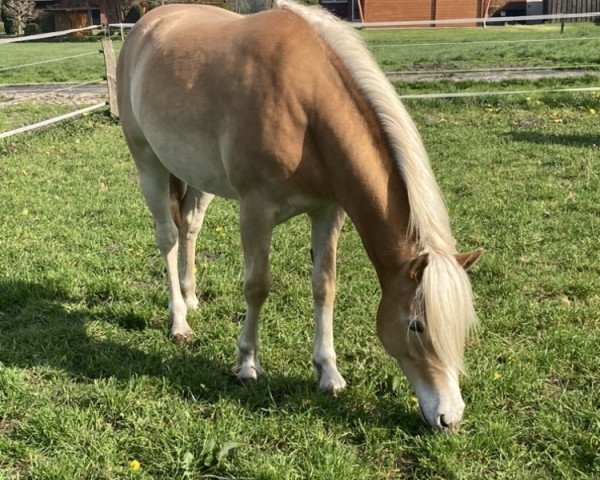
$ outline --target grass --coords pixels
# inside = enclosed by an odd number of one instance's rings
[[[69,105],[57,103],[39,101],[37,102],[20,102],[7,107],[0,107],[0,132],[2,132],[48,119],[83,107],[83,105]]]
[[[589,69],[597,69],[600,64],[600,27],[590,22],[568,24],[562,36],[559,24],[527,26],[515,26],[480,28],[455,28],[380,30],[367,30],[361,33],[381,67],[386,71],[413,70],[447,70],[504,67],[552,67],[585,65]],[[76,81],[88,81],[98,79],[104,74],[102,56],[98,54],[73,59],[65,61],[0,72],[0,84],[41,83]],[[0,45],[3,66],[11,66],[84,53],[93,53],[99,49],[99,43],[80,42],[24,43]],[[514,44],[468,44],[474,42],[526,40],[542,40],[550,42]],[[422,45],[422,43],[465,43],[457,45]],[[119,51],[121,42],[114,41],[115,50]],[[397,45],[393,47],[382,47],[382,45]]]
[[[100,42],[23,42],[0,45],[0,57],[2,61],[0,68],[0,84],[15,84],[69,82],[100,81],[104,74],[104,61],[100,49]],[[89,55],[39,65],[7,70],[1,69],[10,67],[83,54]],[[114,46],[117,52],[120,48],[120,41],[114,41]]]
[[[463,429],[455,435],[435,434],[423,425],[405,379],[377,342],[373,322],[378,296],[376,279],[351,222],[346,224],[340,245],[336,337],[340,368],[350,388],[336,400],[318,392],[311,368],[311,325],[309,232],[307,220],[301,216],[276,230],[272,256],[274,283],[261,325],[262,360],[269,376],[255,385],[241,386],[233,378],[233,353],[243,307],[236,204],[219,199],[210,209],[196,259],[204,303],[189,319],[197,334],[191,345],[177,346],[167,341],[165,272],[153,238],[152,222],[141,199],[134,170],[117,125],[101,115],[91,115],[36,134],[0,141],[0,162],[2,227],[0,236],[0,478],[53,479],[135,478],[360,479],[598,478],[600,474],[597,357],[600,340],[600,260],[597,254],[600,231],[598,115],[591,111],[598,97],[584,95],[548,98],[406,102],[420,129],[451,213],[455,235],[464,249],[483,247],[487,254],[471,274],[481,326],[468,347],[467,362],[470,373],[462,382],[467,408]]]
[[[513,26],[502,27],[445,29],[369,30],[362,34],[378,62],[385,71],[414,70],[448,70],[502,67],[534,67],[588,65],[596,69],[600,63],[600,27],[592,23],[585,22],[566,25],[565,34],[561,35],[559,25]],[[520,40],[542,40],[548,42],[478,44],[473,42],[498,42]],[[450,43],[450,45],[422,45],[426,43],[441,43]]]

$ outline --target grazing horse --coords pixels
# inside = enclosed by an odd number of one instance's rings
[[[118,100],[124,133],[139,173],[142,192],[155,221],[157,243],[167,265],[171,336],[184,341],[192,332],[186,320],[187,311],[197,307],[194,268],[195,243],[208,206],[215,195],[237,200],[240,205],[240,230],[244,259],[244,295],[248,307],[237,350],[239,379],[256,379],[262,372],[257,356],[259,313],[270,289],[269,253],[273,227],[302,212],[312,219],[313,285],[315,332],[313,361],[322,389],[335,394],[346,386],[337,368],[332,329],[337,242],[346,214],[352,219],[379,278],[382,294],[377,314],[377,332],[386,351],[397,360],[416,392],[424,419],[436,429],[457,429],[465,407],[458,387],[468,329],[475,319],[470,283],[464,271],[478,259],[481,252],[458,254],[445,207],[418,132],[393,89],[354,31],[323,11],[280,0],[273,9],[247,17],[209,6],[171,5],[153,9],[134,26],[121,51],[118,68]]]

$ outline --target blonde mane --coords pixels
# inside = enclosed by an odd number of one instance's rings
[[[306,7],[287,0],[274,0],[274,8],[288,10],[299,16],[316,29],[319,35],[341,60],[374,111],[388,140],[390,150],[404,180],[407,189],[410,207],[410,218],[409,233],[413,233],[417,239],[419,251],[429,253],[429,261],[414,305],[425,305],[426,322],[436,353],[450,366],[462,371],[464,345],[470,328],[476,319],[472,304],[472,292],[466,273],[455,260],[456,242],[451,232],[448,215],[439,187],[434,177],[427,154],[415,125],[399,99],[396,92],[362,42],[355,30],[321,8]],[[423,308],[414,307],[415,317],[424,317]]]

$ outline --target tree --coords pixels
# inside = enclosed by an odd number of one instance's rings
[[[34,17],[35,2],[31,0],[6,0],[4,6],[4,11],[7,17],[15,23],[17,30],[17,34],[21,35],[23,31],[23,27],[26,21]]]

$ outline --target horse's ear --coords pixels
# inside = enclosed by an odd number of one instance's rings
[[[419,284],[421,281],[423,276],[424,270],[427,266],[429,262],[429,253],[425,253],[418,256],[412,260],[409,266],[408,273],[408,277],[413,280],[416,280]]]
[[[467,252],[456,254],[455,257],[458,263],[466,270],[468,270],[479,260],[483,253],[483,250],[478,250],[471,252]]]

